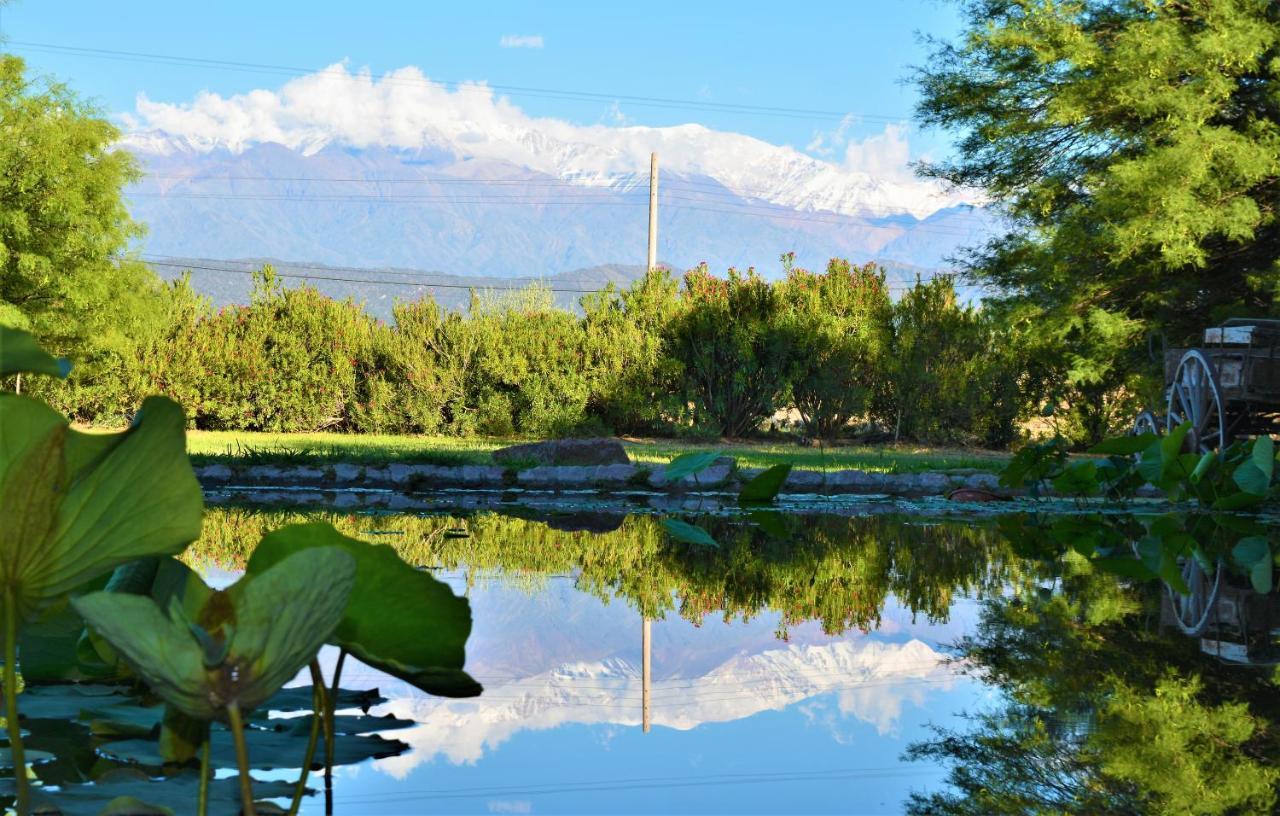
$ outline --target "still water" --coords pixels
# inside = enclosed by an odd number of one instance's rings
[[[1280,719],[1275,668],[1246,666],[1206,654],[1205,643],[1170,628],[1162,589],[1094,572],[1078,558],[1028,559],[989,517],[927,518],[891,513],[860,515],[789,514],[766,520],[733,513],[691,518],[716,539],[714,549],[673,542],[652,514],[485,511],[404,514],[265,510],[223,506],[209,509],[203,538],[186,557],[213,584],[230,583],[263,532],[296,521],[327,520],[349,535],[389,545],[469,599],[474,623],[467,647],[467,671],[485,686],[477,699],[438,699],[347,658],[340,682],[345,690],[377,690],[349,708],[352,756],[338,759],[327,802],[319,773],[302,812],[350,814],[501,813],[775,813],[1030,812],[1270,812],[1274,805]],[[161,774],[98,728],[93,762],[49,773],[49,784],[92,779],[130,766]],[[297,768],[272,754],[257,778],[291,783]],[[327,647],[320,658],[328,676],[338,654]],[[1267,615],[1274,599],[1248,600]],[[32,721],[33,743],[39,748],[40,719]]]

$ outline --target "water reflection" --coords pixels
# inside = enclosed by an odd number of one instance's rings
[[[335,802],[338,814],[490,812],[623,813],[687,812],[988,814],[993,813],[1271,813],[1280,776],[1280,699],[1275,668],[1229,663],[1223,657],[1265,662],[1280,644],[1275,595],[1259,596],[1237,580],[1223,586],[1224,610],[1204,640],[1187,637],[1171,624],[1168,596],[1157,586],[1097,572],[1071,550],[1022,556],[1008,529],[974,519],[927,521],[895,515],[752,518],[742,514],[698,518],[720,547],[698,547],[669,540],[653,516],[570,517],[496,513],[414,515],[273,511],[226,507],[209,510],[202,538],[186,558],[224,584],[234,576],[263,532],[296,521],[328,520],[346,534],[391,546],[468,597],[475,615],[466,668],[486,686],[481,698],[439,699],[349,661],[343,686],[379,689],[384,700],[369,712],[413,722],[386,735],[409,745],[398,754],[338,768]],[[310,800],[305,813],[323,812],[323,800]]]
[[[770,534],[741,518],[698,519],[722,546],[706,551],[670,541],[652,517],[636,516],[588,526],[564,519],[521,518],[485,512],[466,516],[321,516],[349,534],[390,544],[411,562],[430,568],[471,601],[475,623],[468,647],[468,669],[487,689],[478,700],[447,700],[426,696],[387,677],[348,668],[343,684],[376,685],[389,702],[372,710],[414,720],[418,725],[395,732],[412,750],[342,774],[336,797],[342,813],[486,810],[494,802],[525,802],[532,810],[767,812],[792,811],[849,812],[849,796],[856,790],[862,812],[897,813],[912,786],[941,781],[941,768],[904,762],[900,756],[923,723],[979,703],[986,691],[946,663],[945,646],[973,628],[979,597],[1005,588],[1016,570],[997,534],[974,525],[909,525],[887,517],[783,519],[787,530]],[[261,530],[300,519],[294,515],[227,509],[213,512],[194,559],[235,569]],[[650,621],[649,733],[645,733],[644,620]],[[619,798],[583,788],[631,789],[634,779],[660,780]],[[546,768],[547,752],[564,757],[563,764]]]

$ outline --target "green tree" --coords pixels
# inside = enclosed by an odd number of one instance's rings
[[[685,274],[680,315],[673,322],[671,352],[684,368],[684,390],[695,409],[695,422],[723,436],[736,437],[752,432],[774,413],[789,389],[787,378],[794,354],[780,328],[781,303],[776,289],[750,269],[745,274],[731,268],[726,278],[715,278],[704,264]]]
[[[961,0],[967,26],[955,43],[937,42],[928,64],[918,72],[921,120],[960,134],[954,158],[925,166],[926,175],[983,190],[1008,221],[1009,230],[963,258],[967,274],[1004,292],[1005,301],[1032,310],[1045,340],[1053,340],[1062,380],[1085,391],[1095,430],[1110,400],[1133,395],[1132,371],[1146,364],[1144,330],[1161,330],[1171,345],[1194,343],[1202,327],[1226,316],[1274,314],[1280,276],[1280,85],[1280,4],[1272,0],[1072,0]]]
[[[793,399],[811,437],[832,440],[851,419],[866,415],[876,390],[882,386],[882,373],[889,344],[892,307],[883,271],[871,263],[859,268],[842,259],[832,259],[822,274],[791,266],[792,254],[782,256],[787,277],[780,290],[785,307],[784,330],[794,357],[790,379]]]
[[[1006,707],[972,718],[974,728],[964,732],[936,729],[936,738],[911,745],[909,758],[950,764],[950,790],[913,795],[906,810],[913,814],[1077,813],[1155,814],[1174,813],[1223,814],[1273,812],[1280,773],[1275,767],[1277,711],[1274,680],[1267,673],[1225,665],[1200,652],[1197,641],[1159,630],[1149,622],[1161,588],[1127,587],[1071,554],[1058,561],[1061,578],[1058,593],[1030,583],[1011,596],[986,600],[976,634],[959,642],[959,655],[968,671],[1001,691]]]
[[[143,315],[161,291],[155,276],[140,264],[120,260],[129,240],[139,235],[142,229],[130,219],[122,194],[123,187],[140,176],[129,152],[112,149],[120,134],[95,107],[79,99],[66,86],[29,75],[21,58],[0,54],[0,323],[29,329],[51,352],[74,357],[81,382],[112,366],[103,359],[128,355],[138,334],[147,330]]]

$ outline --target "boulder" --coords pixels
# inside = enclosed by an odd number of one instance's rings
[[[511,464],[530,463],[537,465],[564,466],[591,466],[629,464],[630,460],[621,442],[611,438],[587,438],[583,439],[561,439],[510,446],[494,452],[493,459],[500,464]]]

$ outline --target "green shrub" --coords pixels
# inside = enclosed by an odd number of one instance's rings
[[[780,325],[781,301],[775,288],[750,269],[744,274],[730,268],[727,278],[715,278],[704,264],[685,274],[682,308],[672,327],[671,353],[683,365],[683,392],[695,407],[694,424],[704,424],[723,436],[740,437],[757,429],[782,404],[788,390],[787,374],[794,358]]]
[[[682,367],[668,352],[668,339],[672,321],[679,307],[678,286],[666,269],[654,269],[628,289],[618,292],[611,286],[603,292],[582,298],[586,370],[590,372],[592,386],[586,410],[604,426],[620,433],[652,433],[665,431],[679,412],[676,394]]]
[[[308,431],[350,428],[350,410],[358,400],[357,374],[362,362],[371,356],[373,322],[354,301],[335,301],[308,287],[287,290],[279,285],[269,265],[257,277],[251,305],[226,308],[215,314],[199,317],[184,335],[194,358],[203,362],[197,381],[182,386],[190,392],[190,409],[196,428],[277,431]]]
[[[885,369],[885,389],[878,402],[880,420],[892,429],[895,440],[903,437],[930,443],[1006,445],[1016,436],[1016,421],[1025,407],[1019,391],[1019,337],[991,314],[959,303],[952,280],[944,276],[918,282],[893,306],[892,345]]]
[[[883,271],[871,263],[859,268],[842,259],[831,259],[824,274],[791,267],[792,255],[782,256],[788,277],[780,288],[785,311],[781,324],[793,358],[789,379],[794,402],[810,437],[833,439],[850,420],[867,414],[876,391],[882,388],[891,327],[892,306]]]

